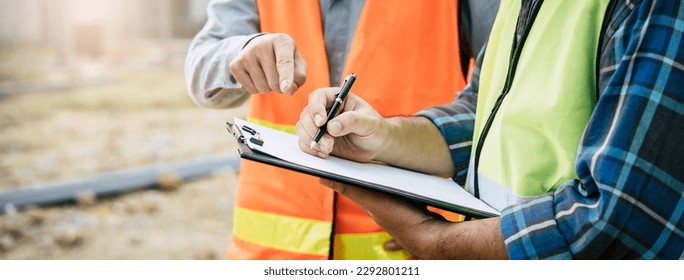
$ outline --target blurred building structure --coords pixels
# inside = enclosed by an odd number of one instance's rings
[[[16,47],[29,46],[45,46],[56,52],[61,60],[68,61],[74,57],[100,57],[135,40],[162,40],[189,39],[200,29],[206,20],[206,6],[210,0],[42,0],[0,0],[0,46]]]

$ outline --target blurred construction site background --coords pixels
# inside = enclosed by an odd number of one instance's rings
[[[182,53],[187,47],[187,42],[205,21],[206,0],[150,0],[146,1],[124,0],[28,0],[24,1],[0,0],[0,45],[2,49],[2,66],[0,74],[3,95],[49,90],[73,86],[100,85],[114,79],[116,68],[127,67],[174,66],[182,61]]]
[[[235,157],[237,144],[225,133],[224,124],[234,116],[245,116],[247,107],[219,111],[199,108],[188,98],[183,75],[183,63],[190,40],[205,22],[208,0],[0,0],[0,199],[23,189],[51,191],[49,187],[109,174],[120,172],[199,160],[210,157]],[[217,168],[205,176],[186,180],[172,172],[156,178],[157,184],[135,191],[102,197],[93,191],[75,197],[73,203],[19,207],[7,204],[0,206],[0,259],[221,259],[228,245],[237,167]]]

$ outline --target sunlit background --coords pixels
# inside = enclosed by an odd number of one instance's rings
[[[225,122],[246,113],[246,107],[223,111],[199,108],[188,98],[183,75],[183,63],[190,40],[206,21],[206,0],[0,0],[0,200],[16,197],[23,190],[32,190],[32,198],[54,193],[58,189],[80,186],[70,201],[42,205],[0,204],[0,259],[221,259],[229,243],[233,197],[237,173],[236,167],[224,165],[222,159],[235,157],[236,145],[224,129]],[[153,177],[154,184],[139,183],[135,190],[101,194],[96,188],[123,181],[124,176]],[[168,165],[187,169],[187,163],[197,163],[209,171],[190,180]],[[162,173],[148,172],[161,169]]]
[[[44,78],[53,83],[60,80],[90,84],[97,82],[85,80],[90,77],[112,75],[112,68],[119,66],[148,66],[152,63],[182,63],[182,55],[175,52],[183,52],[187,46],[187,40],[192,37],[205,21],[205,8],[208,1],[202,0],[148,0],[144,1],[126,0],[26,0],[22,1],[8,0],[0,0],[0,42],[3,48],[3,65],[2,69],[3,93],[22,93],[38,86],[19,86],[17,83]],[[57,68],[72,70],[67,72],[51,71]],[[18,88],[9,87],[14,85]]]

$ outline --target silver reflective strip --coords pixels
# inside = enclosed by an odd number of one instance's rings
[[[518,204],[526,200],[525,197],[518,196],[513,192],[511,188],[504,186],[493,180],[481,172],[478,173],[479,182],[479,189],[480,199],[491,207],[498,211],[502,211],[505,208],[511,205]],[[473,160],[471,160],[466,181],[465,189],[472,194],[474,194],[473,185],[474,187],[473,165]]]

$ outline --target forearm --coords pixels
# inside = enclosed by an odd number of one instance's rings
[[[508,259],[508,256],[499,224],[500,224],[500,217],[456,223],[449,223],[441,221],[431,221],[420,224],[417,228],[407,229],[405,233],[397,233],[409,237],[401,240],[407,244],[400,244],[413,254],[422,259]],[[408,231],[419,232],[424,234],[417,235]]]
[[[438,245],[440,255],[439,258],[446,259],[509,259],[500,227],[500,218],[493,218],[457,223],[451,223],[447,225],[447,230],[441,233],[439,240],[443,240]]]
[[[232,77],[229,68],[229,64],[239,53],[246,42],[259,33],[258,24],[258,14],[256,6],[253,0],[214,0],[209,5],[207,23],[192,41],[185,61],[185,73],[188,89],[193,100],[201,106],[212,108],[225,108],[240,105],[250,96]]]
[[[394,117],[386,119],[384,123],[387,127],[388,134],[383,147],[375,160],[387,163],[396,166],[421,172],[440,176],[449,177],[453,176],[454,169],[449,152],[449,149],[441,134],[435,125],[428,119],[421,117]]]

